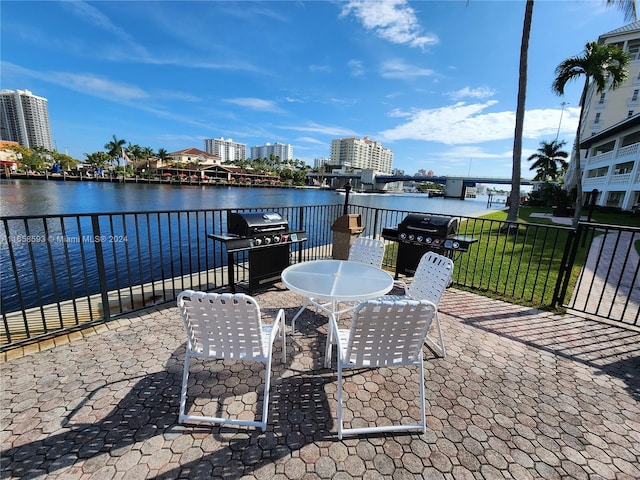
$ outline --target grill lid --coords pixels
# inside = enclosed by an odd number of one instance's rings
[[[229,213],[227,219],[227,227],[228,233],[246,237],[269,232],[282,232],[288,230],[288,222],[279,214],[275,212],[252,212],[248,213]]]
[[[426,214],[408,214],[398,226],[399,233],[427,234],[439,237],[447,237],[455,235],[457,231],[458,219],[444,216],[434,216]]]

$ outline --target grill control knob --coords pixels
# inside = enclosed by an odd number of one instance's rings
[[[410,234],[408,238],[409,238],[410,241],[412,241],[416,238],[415,237],[413,234]]]
[[[431,237],[427,237],[425,240],[425,243],[429,244],[433,243],[431,242],[433,241]]]
[[[254,241],[255,246],[260,246],[262,244],[262,240],[260,238],[256,238]]]
[[[265,237],[264,241],[266,245],[267,244],[270,244],[271,242],[271,238],[269,237]]]
[[[419,242],[423,242],[424,239],[423,236],[419,235],[416,238],[416,240]]]
[[[399,236],[400,240],[405,240],[407,236],[406,233],[403,232],[402,234],[401,232]]]
[[[459,242],[455,242],[455,240],[452,245],[453,249],[458,249],[460,246]]]
[[[279,235],[278,237],[277,235],[273,237],[273,242],[275,243],[279,243],[281,239]]]

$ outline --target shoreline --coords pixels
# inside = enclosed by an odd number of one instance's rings
[[[0,180],[16,180],[61,181],[99,183],[117,183],[171,185],[223,187],[245,187],[268,188],[319,188],[313,187],[289,185],[241,183],[237,182],[216,181],[189,178],[148,178],[115,176],[111,175],[103,177],[91,177],[49,173],[41,174],[13,174],[7,175],[3,173],[0,176]]]

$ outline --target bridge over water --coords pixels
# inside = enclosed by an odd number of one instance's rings
[[[342,187],[349,181],[356,188],[367,185],[371,189],[375,191],[384,191],[388,189],[388,184],[400,182],[429,182],[445,186],[445,196],[464,198],[466,189],[476,187],[477,184],[488,184],[511,185],[512,181],[511,178],[473,176],[448,176],[396,175],[382,174],[369,171],[364,171],[356,173],[326,173],[322,174],[314,173],[309,173],[308,178],[321,182],[325,180],[333,187],[337,188]],[[529,179],[521,178],[520,185],[532,185],[533,181]]]

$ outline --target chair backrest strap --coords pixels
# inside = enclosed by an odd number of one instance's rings
[[[362,303],[356,309],[353,316],[345,360],[357,366],[374,367],[412,363],[421,358],[423,344],[429,328],[434,317],[436,308],[432,302],[425,300],[416,300],[407,299],[393,301],[373,300]]]
[[[256,301],[250,296],[243,294],[222,294],[188,291],[181,293],[178,299],[179,308],[183,318],[189,344],[188,348],[198,353],[209,354],[217,358],[238,359],[263,359],[266,355],[261,324],[260,309]]]
[[[445,290],[451,281],[453,273],[454,265],[453,261],[446,257],[433,252],[428,252],[421,258],[413,278],[408,288],[408,295],[414,299],[426,299],[438,305]]]

